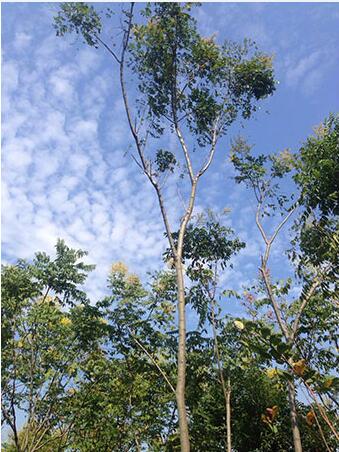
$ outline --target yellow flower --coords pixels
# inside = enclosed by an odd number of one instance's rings
[[[117,263],[112,264],[111,268],[111,272],[114,273],[127,274],[128,270],[128,268],[124,263],[120,262],[115,262]]]
[[[134,286],[136,286],[140,284],[140,281],[137,275],[133,274],[131,274],[127,276],[126,281],[129,285]]]
[[[304,373],[306,369],[306,363],[305,359],[302,359],[298,361],[294,363],[293,362],[293,367],[294,371],[298,376],[302,376]]]
[[[38,298],[37,303],[38,304],[46,303],[47,304],[52,302],[53,301],[53,297],[49,295],[45,296],[42,296]]]
[[[60,323],[61,325],[66,326],[66,327],[71,325],[72,323],[71,319],[67,318],[68,317],[63,317],[62,319],[61,317]]]
[[[266,372],[266,376],[267,374],[268,378],[272,379],[277,376],[278,376],[278,370],[275,368],[270,368],[272,369],[267,369]]]
[[[234,322],[235,327],[239,330],[243,330],[245,328],[245,324],[244,326],[243,322],[236,320]]]

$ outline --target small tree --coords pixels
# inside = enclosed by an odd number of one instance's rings
[[[246,245],[233,235],[235,231],[222,225],[222,218],[209,210],[206,214],[201,214],[197,216],[196,222],[193,222],[187,227],[183,251],[183,259],[187,268],[186,273],[191,283],[186,296],[187,301],[192,305],[199,315],[199,329],[211,325],[213,340],[213,348],[217,369],[217,374],[222,390],[225,406],[225,443],[227,451],[231,452],[232,447],[231,436],[231,406],[230,402],[231,392],[231,376],[233,367],[227,358],[226,363],[221,353],[217,332],[219,324],[218,316],[220,309],[217,301],[220,294],[220,289],[218,285],[220,273],[228,265],[233,266],[229,262],[232,256]],[[179,238],[177,233],[172,235],[175,241]]]
[[[17,265],[2,267],[2,413],[3,419],[12,431],[16,450],[33,452],[58,441],[61,446],[68,434],[60,414],[64,408],[68,396],[67,391],[72,385],[80,367],[80,363],[86,357],[86,350],[79,338],[79,334],[72,321],[73,307],[69,313],[62,309],[63,304],[85,303],[87,299],[86,294],[77,287],[83,283],[88,272],[94,267],[79,261],[86,253],[68,248],[63,241],[58,241],[56,248],[56,257],[53,261],[44,253],[37,253],[32,264],[20,260]],[[26,424],[20,435],[18,429],[18,410],[26,414]],[[79,318],[79,312],[74,315]]]
[[[136,162],[155,190],[171,251],[173,256],[177,282],[177,302],[179,329],[177,377],[176,389],[182,452],[190,449],[185,397],[186,363],[186,308],[183,263],[183,250],[186,230],[193,212],[199,182],[210,166],[214,157],[218,141],[239,114],[248,119],[255,109],[255,102],[273,93],[274,85],[271,58],[258,52],[247,42],[242,45],[227,43],[219,46],[213,37],[202,37],[198,32],[196,22],[190,14],[191,5],[175,3],[151,3],[144,9],[142,23],[136,23],[133,3],[124,14],[123,36],[119,52],[104,36],[103,23],[93,7],[82,3],[63,3],[55,20],[56,34],[62,36],[69,32],[80,33],[89,46],[105,48],[119,66],[120,84],[129,127],[137,150]],[[164,200],[162,187],[165,177],[176,170],[180,164],[184,170],[183,175],[187,180],[188,196],[178,227],[173,229]],[[170,150],[161,148],[157,141],[163,133],[174,134],[181,149],[181,154],[173,154]],[[138,93],[136,106],[131,104],[128,92],[130,88],[126,83],[127,74],[135,80]],[[204,159],[193,162],[193,151],[199,147]],[[179,230],[177,243],[171,238],[174,230]]]

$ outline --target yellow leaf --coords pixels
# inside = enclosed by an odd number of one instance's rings
[[[262,422],[271,425],[275,419],[278,413],[279,408],[278,407],[276,404],[275,406],[266,408],[266,414],[262,414],[261,417]]]
[[[324,387],[328,389],[329,388],[332,386],[334,380],[332,379],[334,378],[330,378],[326,380],[324,384]]]
[[[270,419],[266,417],[263,413],[261,416],[261,418],[262,422],[267,424],[270,423]]]

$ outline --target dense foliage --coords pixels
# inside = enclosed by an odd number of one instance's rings
[[[2,270],[4,339],[3,344],[3,417],[6,424],[13,429],[11,442],[6,443],[4,450],[50,451],[55,450],[114,450],[137,451],[141,450],[166,451],[180,450],[174,388],[176,367],[175,358],[176,342],[174,314],[175,293],[175,278],[172,270],[155,274],[147,287],[120,262],[113,264],[107,281],[111,294],[92,306],[83,301],[83,292],[77,287],[78,300],[72,298],[70,306],[60,304],[60,280],[49,277],[49,271],[62,277],[65,267],[71,269],[69,281],[61,281],[65,288],[78,279],[79,273],[76,269],[85,267],[73,259],[81,254],[58,243],[56,260],[40,252],[32,263],[19,262],[13,266],[4,266]],[[282,363],[279,349],[281,341],[267,323],[223,317],[219,313],[215,323],[224,376],[231,380],[232,431],[233,449],[240,452],[276,450],[292,450],[289,422],[288,398],[285,385],[286,373],[272,366],[274,360]],[[226,448],[225,409],[216,359],[214,339],[205,330],[210,320],[205,317],[205,324],[188,334],[188,370],[187,393],[192,447],[198,451],[222,451]],[[310,414],[314,408],[298,402],[300,424],[306,451],[322,451],[323,443],[314,419]],[[320,416],[319,421],[329,444],[333,441],[331,431]],[[42,255],[50,264],[47,270],[38,278]],[[320,349],[312,352],[330,366],[330,361]],[[328,394],[335,382],[326,380],[323,389]],[[20,428],[17,417],[26,412],[24,426]],[[54,281],[49,293],[44,281]]]

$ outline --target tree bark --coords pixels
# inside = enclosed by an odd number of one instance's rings
[[[215,303],[215,290],[211,297],[211,322],[214,340],[215,347],[215,351],[217,362],[219,374],[220,382],[222,387],[224,398],[225,407],[226,425],[226,438],[225,442],[227,450],[227,452],[231,452],[231,407],[230,402],[231,390],[231,386],[230,377],[228,377],[226,386],[223,373],[223,367],[220,356],[219,349],[216,327],[215,320],[215,309],[214,311]],[[214,289],[217,287],[215,285]]]
[[[228,378],[227,383],[226,404],[226,416],[227,436],[227,452],[231,452],[232,448],[231,429],[231,387],[230,378]]]
[[[183,266],[181,260],[181,253],[176,260],[177,293],[178,299],[178,317],[179,327],[178,350],[178,362],[177,377],[176,396],[179,421],[181,452],[190,452],[190,446],[188,424],[185,398],[186,376],[186,323],[185,300],[185,291],[183,270]]]
[[[294,382],[292,381],[288,381],[288,392],[290,412],[291,424],[293,437],[294,447],[294,451],[297,452],[302,452],[302,446],[300,433],[297,420],[297,414],[295,398],[295,389]]]

